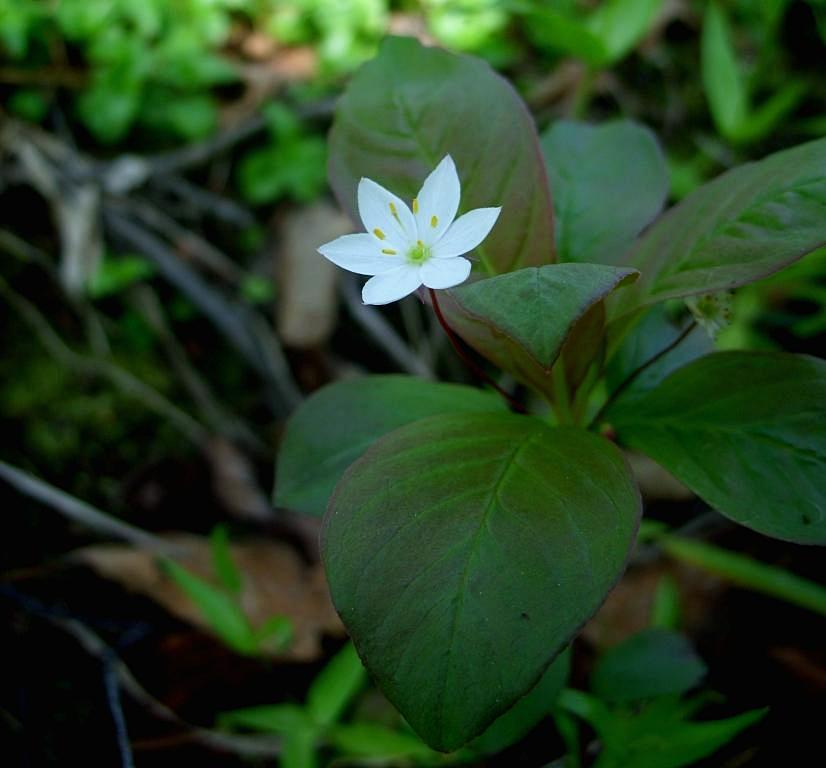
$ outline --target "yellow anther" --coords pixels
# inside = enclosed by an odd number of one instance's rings
[[[430,220],[430,224],[432,228],[436,228],[438,224],[438,217],[435,215],[433,215]]]
[[[380,251],[384,254],[391,255],[396,255],[397,251],[393,249],[387,248]]]
[[[395,216],[397,215],[397,210],[395,205],[392,201],[390,202],[389,203],[389,208],[392,215]]]
[[[412,210],[414,214],[418,213],[419,207],[418,201],[415,197],[412,202]]]
[[[419,246],[421,248],[425,247],[421,239],[417,240],[417,246]]]
[[[381,240],[385,240],[386,236],[383,231],[379,228],[374,228],[373,232],[375,236]]]

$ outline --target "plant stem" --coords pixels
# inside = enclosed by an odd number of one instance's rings
[[[443,314],[434,289],[428,288],[434,312],[456,353],[472,373],[495,389],[508,403],[514,410],[520,413],[526,413],[524,406],[513,398],[508,392],[501,387],[476,364],[464,351],[458,338],[447,322]]]
[[[765,564],[750,557],[692,539],[664,532],[658,526],[644,524],[641,528],[640,537],[649,538],[666,553],[673,558],[718,575],[740,586],[775,597],[822,615],[826,616],[826,588],[779,567]]]
[[[624,391],[647,369],[678,346],[696,327],[696,321],[692,321],[673,341],[630,373],[611,393],[589,425],[592,427],[598,424],[604,415]]]
[[[575,423],[574,415],[571,408],[571,404],[565,372],[564,362],[561,356],[557,359],[552,370],[552,385],[554,397],[553,407],[560,425],[570,425]]]

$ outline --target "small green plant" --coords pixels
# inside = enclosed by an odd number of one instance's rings
[[[269,130],[269,146],[249,152],[243,159],[238,168],[238,182],[242,195],[251,202],[257,204],[268,203],[285,196],[297,202],[308,202],[317,198],[326,185],[326,164],[327,156],[326,143],[321,137],[304,132],[298,117],[287,107],[278,103],[272,103],[265,108],[264,112]]]
[[[180,589],[193,601],[216,636],[236,652],[245,655],[259,655],[263,650],[282,651],[292,642],[293,628],[290,620],[283,616],[273,616],[256,629],[251,625],[241,605],[242,575],[238,570],[232,558],[227,530],[224,526],[216,526],[210,537],[213,571],[219,586],[197,576],[172,560],[162,560],[163,568]]]
[[[382,690],[429,746],[447,752],[469,743],[533,687],[618,580],[636,540],[641,511],[639,490],[618,445],[646,453],[727,518],[768,536],[809,544],[826,544],[826,499],[820,480],[826,467],[826,366],[816,358],[776,352],[712,351],[698,325],[716,329],[724,302],[706,298],[761,279],[820,247],[826,238],[826,140],[813,141],[732,170],[697,189],[660,217],[669,180],[654,137],[638,124],[557,123],[541,139],[516,93],[481,61],[391,37],[375,60],[359,70],[339,104],[330,138],[330,182],[340,200],[368,230],[344,242],[361,246],[362,270],[382,285],[381,301],[401,297],[423,283],[431,289],[423,294],[459,351],[463,342],[532,391],[527,404],[460,386],[389,375],[335,384],[307,400],[290,422],[277,465],[276,503],[324,517],[321,549],[333,600],[363,661]],[[462,185],[441,185],[440,209],[465,213],[430,242],[416,216],[427,206],[413,197],[444,156],[452,156]],[[650,720],[686,734],[695,704],[655,706]],[[502,207],[491,232],[469,247],[468,210]],[[463,262],[464,247],[476,264],[470,280],[447,278],[437,260]],[[697,319],[674,325],[663,306],[687,300]],[[361,178],[374,180],[382,195],[361,195]],[[729,735],[757,717],[750,715],[720,728]],[[426,260],[410,246],[414,221]],[[321,249],[332,261],[344,255],[336,243]],[[428,225],[439,230],[437,211]],[[528,413],[507,413],[508,404]]]

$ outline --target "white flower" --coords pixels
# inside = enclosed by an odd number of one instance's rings
[[[466,213],[454,221],[460,202],[460,183],[453,160],[448,154],[426,179],[418,195],[412,202],[412,212],[402,200],[370,179],[362,178],[358,187],[358,210],[367,232],[343,236],[317,249],[321,254],[336,265],[355,273],[372,276],[364,286],[362,296],[364,303],[379,305],[396,301],[413,292],[422,285],[435,289],[449,288],[464,282],[471,271],[471,262],[461,256],[477,247],[487,236],[499,216],[501,207],[479,208]]]

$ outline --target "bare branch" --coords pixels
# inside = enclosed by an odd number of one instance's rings
[[[34,499],[59,512],[68,518],[104,536],[123,540],[137,547],[161,554],[172,554],[180,549],[162,539],[107,514],[18,468],[0,461],[0,477],[21,493]]]

